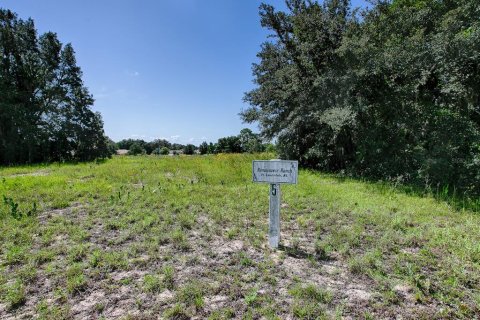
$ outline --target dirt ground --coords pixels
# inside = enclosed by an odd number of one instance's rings
[[[266,234],[264,243],[256,247],[241,239],[229,239],[223,235],[229,230],[206,231],[215,227],[207,215],[197,217],[197,223],[187,234],[188,250],[179,250],[171,243],[162,243],[153,254],[146,252],[131,252],[127,267],[102,273],[87,269],[88,283],[79,293],[65,296],[54,290],[64,279],[46,268],[49,264],[40,264],[34,281],[28,286],[25,304],[8,312],[6,304],[0,304],[0,319],[30,319],[39,316],[39,305],[41,301],[48,306],[59,306],[61,311],[57,316],[76,319],[162,319],[162,314],[176,304],[176,290],[192,280],[206,287],[203,308],[188,310],[182,318],[203,319],[219,310],[233,310],[229,317],[240,319],[247,315],[249,307],[245,302],[245,294],[254,288],[258,301],[267,301],[280,319],[295,319],[290,309],[294,301],[288,290],[296,284],[312,284],[331,293],[333,299],[325,305],[327,318],[358,319],[370,310],[378,318],[414,319],[421,316],[429,317],[429,306],[417,305],[412,294],[412,288],[405,284],[400,284],[394,288],[401,300],[386,307],[381,294],[375,291],[371,280],[367,277],[351,273],[345,261],[333,254],[326,259],[319,259],[313,248],[314,239],[306,237],[292,239],[298,228],[295,221],[282,221],[282,246],[274,252],[268,248]],[[41,228],[47,228],[50,222],[60,218],[69,223],[84,226],[89,231],[88,246],[110,251],[127,251],[134,247],[136,242],[144,239],[126,234],[125,230],[107,230],[100,219],[91,219],[92,224],[85,224],[89,213],[79,204],[72,207],[45,212],[38,217]],[[165,263],[174,267],[174,288],[163,288],[157,292],[145,292],[143,283],[146,275],[159,273]],[[66,267],[67,262],[64,248],[78,244],[66,234],[54,238],[47,248],[60,253],[53,260],[60,269]],[[244,221],[247,228],[249,221]]]

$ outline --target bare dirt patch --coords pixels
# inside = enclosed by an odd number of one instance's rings
[[[210,228],[216,224],[205,214],[198,215],[197,222],[192,229],[184,230],[188,244],[181,250],[173,240],[162,241],[152,249],[143,248],[154,234],[137,233],[136,237],[130,237],[130,229],[110,226],[116,219],[106,221],[88,215],[82,205],[76,204],[67,208],[51,210],[38,215],[41,228],[48,230],[49,225],[60,219],[65,226],[83,226],[89,232],[85,244],[88,248],[105,250],[103,254],[125,252],[126,265],[116,270],[101,271],[103,267],[93,267],[90,256],[80,257],[77,263],[82,262],[86,285],[77,292],[64,292],[59,296],[58,287],[65,287],[66,273],[72,262],[62,248],[77,246],[82,244],[63,231],[54,236],[47,249],[60,252],[50,264],[46,263],[38,265],[36,278],[27,288],[27,302],[13,312],[7,311],[5,304],[0,306],[0,318],[31,318],[37,314],[37,304],[42,301],[68,306],[68,316],[75,319],[100,318],[117,319],[129,316],[135,318],[155,318],[179,304],[189,318],[202,319],[214,313],[220,313],[234,309],[233,319],[241,319],[252,309],[263,304],[272,308],[277,316],[283,319],[293,319],[292,310],[295,300],[290,290],[297,285],[313,285],[332,294],[332,301],[325,304],[327,315],[332,318],[339,306],[342,310],[342,316],[347,319],[360,318],[368,311],[381,318],[394,318],[396,314],[401,312],[405,318],[415,318],[419,310],[408,286],[398,286],[393,289],[398,293],[400,302],[377,313],[373,306],[381,303],[381,294],[377,292],[371,278],[350,273],[347,262],[333,253],[329,260],[321,260],[315,254],[312,236],[296,237],[300,229],[294,220],[284,223],[283,245],[280,250],[273,251],[268,248],[266,236],[261,246],[255,246],[246,238],[240,235],[230,239],[226,236],[229,227],[212,234]],[[188,292],[181,293],[193,282],[203,294],[201,308],[186,304],[182,299],[188,299]],[[145,278],[148,274],[160,280],[159,290],[151,291],[146,290]],[[163,271],[168,265],[174,269],[171,288],[165,284]],[[40,238],[35,238],[34,251],[41,249]],[[50,270],[54,266],[56,271]]]
[[[6,176],[7,177],[13,178],[14,177],[20,177],[31,176],[35,177],[40,176],[46,176],[50,174],[50,170],[49,170],[44,169],[36,171],[27,173],[19,173]]]

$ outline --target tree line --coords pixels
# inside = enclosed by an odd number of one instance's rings
[[[240,113],[246,123],[258,123],[264,138],[276,138],[278,150],[282,158],[299,159],[303,165],[324,170],[417,184],[429,188],[457,189],[468,195],[480,195],[480,2],[476,0],[408,0],[376,1],[369,10],[352,10],[349,0],[325,0],[322,4],[316,1],[287,0],[285,13],[265,3],[260,6],[261,25],[271,31],[273,38],[263,44],[258,54],[259,62],[253,65],[253,74],[256,87],[245,95],[244,99],[251,105]]]
[[[115,148],[129,150],[129,154],[133,155],[142,154],[149,154],[168,155],[170,151],[177,152],[181,152],[184,154],[191,155],[195,153],[206,154],[229,153],[252,153],[268,151],[273,151],[274,147],[272,144],[264,143],[259,134],[253,133],[250,129],[246,128],[240,131],[239,135],[219,138],[216,143],[203,141],[198,147],[192,144],[185,144],[171,143],[164,139],[158,139],[148,142],[141,139],[125,139],[120,141],[115,144]]]
[[[71,44],[62,44],[55,33],[48,32],[38,36],[32,19],[22,20],[12,11],[0,8],[0,164],[27,163],[55,161],[82,161],[111,156],[112,149],[110,140],[105,136],[101,115],[90,110],[94,100],[82,80],[81,68],[76,64],[75,53]]]

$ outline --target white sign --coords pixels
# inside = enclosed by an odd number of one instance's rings
[[[260,182],[274,184],[284,183],[291,184],[297,184],[298,170],[298,161],[288,160],[254,160],[253,163],[252,170],[253,182]]]
[[[298,170],[298,161],[286,160],[254,160],[252,167],[252,176],[253,182],[259,182],[270,183],[269,220],[269,243],[272,249],[276,249],[279,247],[280,239],[280,207],[281,199],[280,184],[284,183],[297,184]]]

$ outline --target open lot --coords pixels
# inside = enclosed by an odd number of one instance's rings
[[[268,185],[251,183],[251,160],[270,159],[270,154],[161,157],[150,156],[116,157],[106,162],[5,168],[0,171],[0,319],[118,318],[123,319],[189,319],[264,318],[269,319],[394,318],[400,315],[405,319],[459,318],[472,319],[480,316],[480,214],[459,209],[428,196],[423,197],[383,184],[365,182],[301,170],[298,185],[282,186],[281,236],[283,246],[277,252],[268,249]]]

